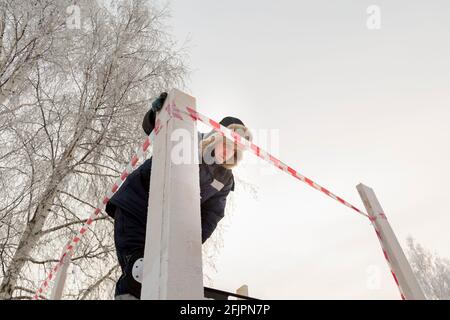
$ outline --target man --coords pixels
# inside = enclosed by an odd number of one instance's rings
[[[106,207],[107,214],[114,218],[114,238],[118,260],[122,270],[122,274],[116,285],[115,295],[117,300],[134,299],[140,299],[141,280],[135,270],[142,267],[142,260],[144,252],[148,205],[152,158],[150,158],[129,175],[125,182],[109,201]],[[199,172],[201,203],[202,244],[209,238],[224,215],[227,197],[230,191],[234,191],[234,179],[232,170],[242,158],[242,151],[236,145],[224,138],[214,130],[206,134],[199,133],[199,146],[201,150],[201,157],[199,167]],[[154,128],[155,124],[156,113],[160,111],[168,94],[163,92],[159,98],[154,101],[151,108],[144,117],[142,128],[148,136]],[[225,117],[220,124],[238,133],[251,142],[252,136],[241,120],[233,117]]]

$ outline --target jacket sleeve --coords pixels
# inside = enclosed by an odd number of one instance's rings
[[[143,120],[142,127],[144,131],[148,136],[154,128],[156,116],[153,110],[151,109],[149,109],[145,115]]]
[[[231,190],[234,185],[234,179],[231,179],[231,181],[219,191],[201,205],[201,213],[202,235],[202,243],[204,243],[212,234],[216,228],[219,221],[224,217],[224,213],[226,204],[227,197]]]

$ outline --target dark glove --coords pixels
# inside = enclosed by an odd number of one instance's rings
[[[144,117],[142,125],[142,127],[144,131],[148,136],[154,128],[155,125],[156,113],[160,111],[162,108],[166,99],[168,94],[166,92],[162,92],[159,97],[153,101],[150,110],[148,110]]]
[[[164,92],[160,94],[160,95],[157,99],[152,102],[152,108],[151,108],[155,113],[160,111],[162,108],[167,97],[167,92]]]

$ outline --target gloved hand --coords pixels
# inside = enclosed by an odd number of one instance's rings
[[[155,113],[160,111],[162,108],[167,97],[167,92],[162,92],[159,97],[152,102],[152,106],[151,108]]]
[[[154,128],[155,126],[156,113],[160,111],[161,110],[168,95],[166,92],[162,92],[159,97],[152,102],[151,107],[147,112],[144,117],[142,125],[142,127],[144,131],[148,136]]]

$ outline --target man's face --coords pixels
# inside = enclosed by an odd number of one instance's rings
[[[215,158],[217,163],[220,164],[225,163],[234,156],[235,150],[233,144],[226,143],[226,139],[222,139],[222,142],[217,143],[214,150]]]

